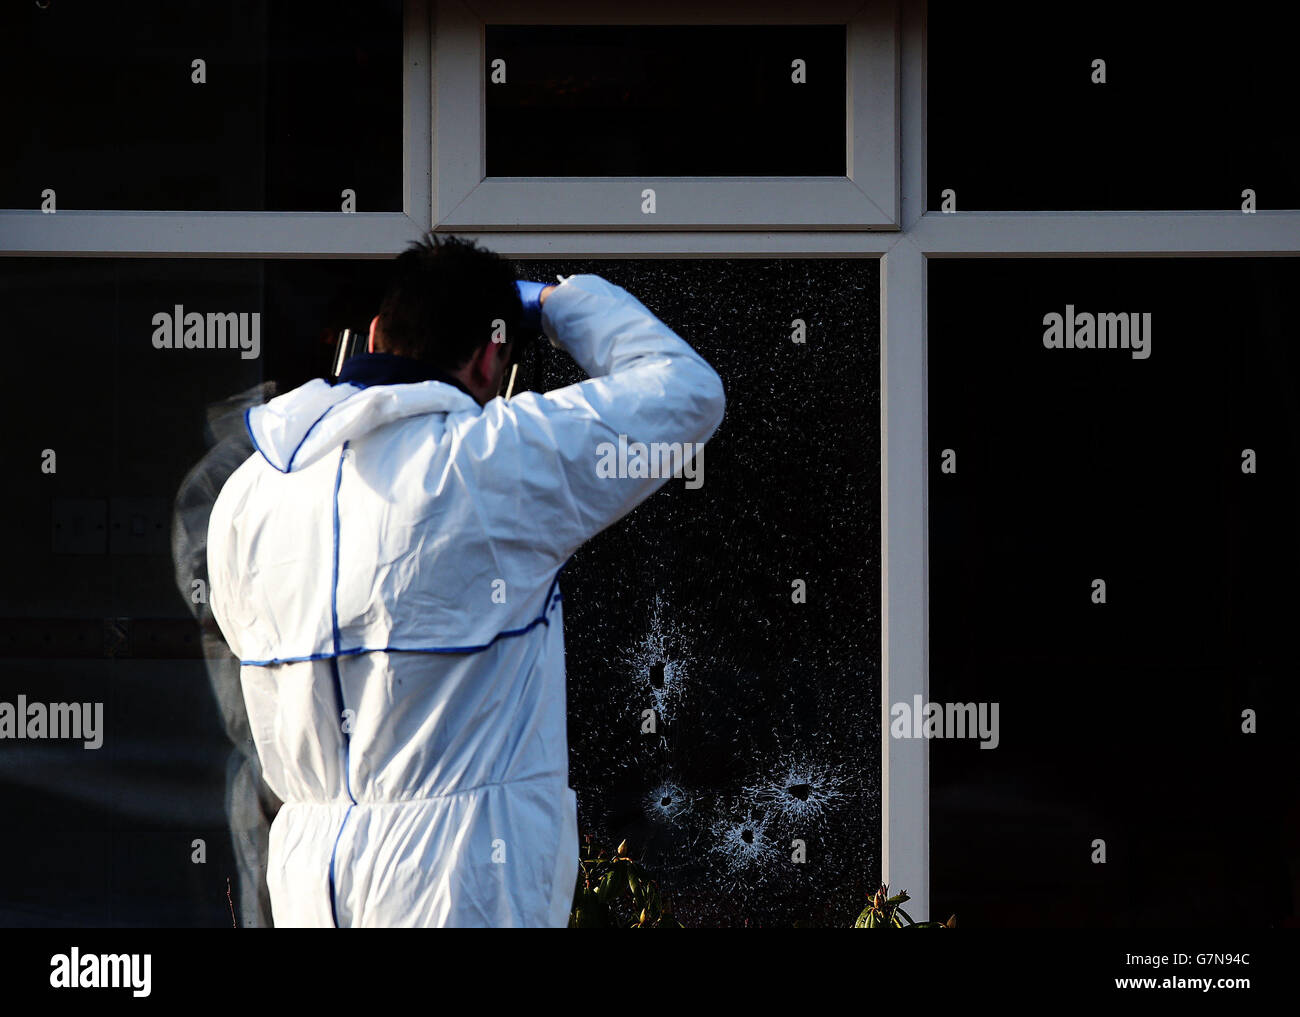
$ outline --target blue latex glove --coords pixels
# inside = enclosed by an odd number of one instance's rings
[[[516,280],[516,287],[523,305],[522,327],[538,333],[543,332],[541,319],[542,307],[540,299],[541,290],[552,284],[522,280]]]

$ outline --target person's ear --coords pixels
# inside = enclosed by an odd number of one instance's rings
[[[379,321],[379,317],[377,314],[372,320],[370,324],[368,346],[368,352],[375,353],[375,341],[376,333]]]
[[[476,388],[482,388],[491,384],[495,370],[499,353],[504,344],[489,341],[481,346],[475,353],[470,362],[471,380]]]

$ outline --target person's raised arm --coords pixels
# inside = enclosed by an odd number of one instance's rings
[[[596,275],[581,274],[537,292],[542,329],[554,345],[567,351],[590,377],[586,381],[546,393],[525,392],[508,401],[492,401],[483,412],[490,426],[499,426],[517,460],[515,499],[506,498],[515,516],[515,535],[554,559],[565,560],[582,543],[626,514],[675,475],[687,475],[690,488],[703,483],[703,446],[721,422],[726,400],[718,374],[683,340],[626,290]]]

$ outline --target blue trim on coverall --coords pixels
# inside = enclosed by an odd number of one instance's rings
[[[539,624],[549,625],[549,614],[554,605],[562,601],[562,596],[555,588],[560,576],[568,564],[567,560],[556,573],[541,614],[526,625],[512,630],[504,630],[485,643],[473,645],[450,647],[404,647],[389,645],[378,647],[359,647],[347,649],[338,649],[294,657],[259,660],[240,660],[241,666],[268,667],[286,663],[301,662],[380,652],[410,653],[460,654],[480,652],[492,646],[497,640],[526,634]],[[336,646],[338,634],[337,628],[335,632]]]
[[[327,408],[309,427],[291,454],[287,466],[282,468],[275,464],[261,447],[252,428],[250,418],[251,409],[256,407],[248,407],[244,413],[245,427],[255,450],[260,453],[266,462],[279,472],[286,474],[292,472],[293,461],[314,428],[339,404],[337,403]]]
[[[331,613],[334,649],[337,655],[330,660],[335,692],[339,723],[344,739],[344,752],[343,769],[346,790],[351,803],[340,824],[331,853],[328,879],[331,915],[334,927],[338,928],[335,876],[338,844],[352,810],[357,803],[350,786],[350,733],[344,723],[346,707],[338,666],[337,656],[340,640],[337,606],[340,540],[338,491],[340,487],[343,467],[349,442],[345,441],[341,449],[333,495],[333,553],[331,599]]]

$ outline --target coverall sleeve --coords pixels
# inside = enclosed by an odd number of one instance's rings
[[[594,274],[572,275],[551,292],[542,308],[542,328],[554,345],[566,350],[590,377],[587,381],[545,393],[528,392],[502,403],[502,411],[512,423],[520,462],[514,531],[532,546],[561,564],[585,541],[632,510],[673,477],[662,466],[696,455],[695,474],[702,479],[703,445],[722,421],[726,399],[720,377],[704,359],[626,290]],[[649,470],[627,465],[637,454],[636,442],[646,447]]]

